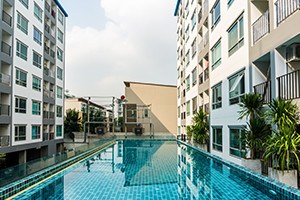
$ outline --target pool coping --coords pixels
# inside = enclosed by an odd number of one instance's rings
[[[212,154],[192,145],[186,142],[179,140],[177,140],[177,142],[183,144],[196,150],[205,155],[217,160],[217,161],[221,162],[231,168],[233,167],[243,173],[255,182],[260,185],[266,187],[270,190],[276,191],[275,192],[283,195],[288,198],[293,199],[300,199],[300,190],[297,189],[293,187],[287,185],[269,177],[265,176],[262,175],[248,169],[247,168],[234,163],[226,160],[218,156]]]
[[[48,178],[54,174],[57,174],[78,163],[97,152],[102,150],[109,146],[113,145],[116,141],[115,139],[108,141],[103,144],[99,146],[82,153],[62,162],[49,167],[28,176],[17,181],[11,183],[1,188],[0,189],[0,200],[9,198],[13,198],[18,194],[25,192],[27,190],[43,181],[47,180]]]

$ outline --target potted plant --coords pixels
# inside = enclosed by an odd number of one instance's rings
[[[270,109],[267,113],[274,128],[273,131],[273,135],[265,142],[266,150],[264,154],[264,159],[272,159],[272,167],[269,168],[269,176],[293,187],[297,187],[297,169],[300,169],[299,155],[300,143],[300,135],[296,132],[297,122],[298,117],[297,113],[298,107],[290,100],[286,101],[286,100],[280,98],[278,99],[273,99],[269,105]]]
[[[258,173],[261,173],[261,152],[263,151],[262,147],[267,138],[267,135],[270,135],[271,131],[270,126],[266,122],[262,111],[263,109],[264,101],[261,95],[253,93],[249,93],[242,97],[240,105],[241,109],[239,112],[240,115],[239,119],[245,118],[250,120],[247,123],[247,124],[242,132],[241,140],[245,146],[247,154],[246,154],[245,158],[242,158],[242,165]]]

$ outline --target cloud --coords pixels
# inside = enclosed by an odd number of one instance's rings
[[[98,96],[119,96],[124,93],[124,80],[170,84],[176,84],[176,19],[172,15],[175,4],[175,0],[153,0],[149,1],[133,0],[101,0],[100,2],[106,17],[104,29],[98,29],[90,27],[84,27],[74,26],[67,32],[66,55],[66,89],[70,89],[70,93],[80,96],[85,96],[89,95]]]

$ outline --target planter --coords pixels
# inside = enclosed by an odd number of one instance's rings
[[[243,166],[257,173],[261,174],[262,170],[261,167],[261,163],[260,159],[242,159],[241,162],[242,166]]]
[[[277,170],[270,167],[269,166],[268,171],[269,177],[279,181],[285,184],[293,187],[298,188],[297,179],[297,170],[292,170],[286,171],[288,170],[281,171],[283,170]]]

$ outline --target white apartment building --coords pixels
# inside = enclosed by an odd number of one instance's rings
[[[261,93],[267,103],[273,98],[281,97],[287,99],[292,99],[299,104],[300,92],[300,29],[298,25],[300,17],[300,0],[251,0],[245,1],[229,0],[225,1],[217,0],[210,0],[206,11],[201,12],[208,12],[208,40],[209,48],[207,59],[209,67],[209,79],[210,141],[210,152],[238,164],[242,164],[242,145],[239,139],[245,120],[238,120],[240,108],[238,104],[243,95],[250,92]],[[194,51],[190,41],[183,40],[188,35],[194,40],[193,32],[189,34],[183,34],[192,19],[184,15],[188,13],[193,13],[194,9],[200,13],[199,8],[204,4],[202,0],[196,1],[178,0],[175,11],[177,17],[178,35],[177,45],[178,57],[177,65],[178,75],[177,85],[178,89],[178,121],[179,133],[185,133],[184,128],[190,124],[190,117],[185,117],[185,113],[188,113],[191,99],[197,95],[199,106],[201,102],[201,97],[199,91],[192,89],[187,80],[193,69],[194,59],[189,57],[187,52]],[[198,34],[196,54],[201,54],[201,46],[205,39]],[[201,27],[207,23],[202,24],[198,13],[196,21]],[[198,67],[204,66],[198,61]],[[199,76],[197,81],[201,82]],[[190,93],[186,92],[189,88]]]
[[[64,87],[65,47],[66,17],[68,16],[66,12],[57,0],[33,1],[35,0],[4,0],[0,2],[2,14],[0,30],[1,29],[0,78],[0,153],[6,154],[7,165],[13,165],[35,159],[44,156],[52,155],[62,150],[63,136],[63,110],[64,105],[63,96]]]

